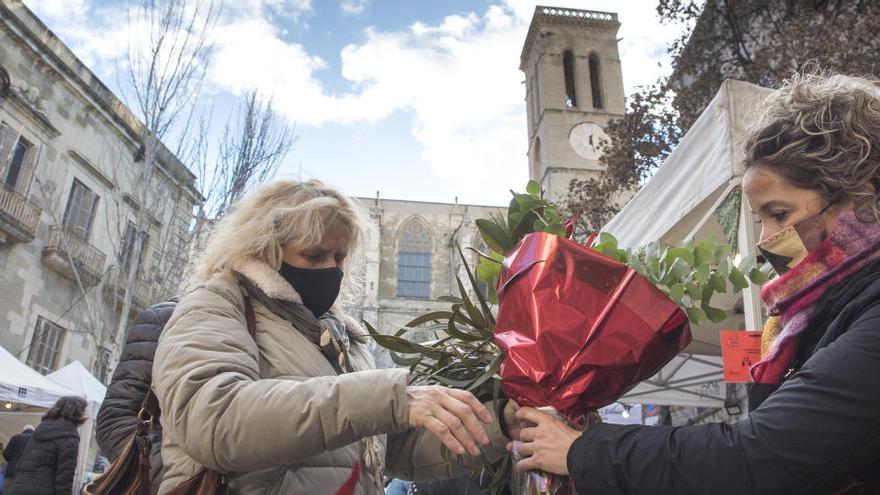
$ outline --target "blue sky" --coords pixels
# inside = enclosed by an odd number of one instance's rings
[[[298,140],[279,172],[280,177],[320,178],[352,195],[416,200],[486,204],[506,204],[510,189],[522,189],[527,179],[526,138],[523,74],[518,70],[518,56],[536,1],[522,0],[228,0],[212,36],[215,47],[203,99],[215,103],[214,118],[225,119],[240,92],[253,86],[272,97],[277,110],[295,126]],[[127,36],[125,2],[118,0],[24,0],[27,5],[111,88],[118,89]],[[670,70],[665,46],[681,32],[681,27],[660,25],[655,12],[656,0],[560,0],[541,4],[617,12],[623,25],[619,34],[624,80],[628,92],[637,85],[649,83]]]

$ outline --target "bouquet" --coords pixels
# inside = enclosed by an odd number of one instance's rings
[[[483,401],[507,396],[523,405],[553,407],[572,424],[584,424],[590,412],[615,401],[640,381],[650,377],[690,342],[689,324],[723,320],[727,314],[711,305],[713,294],[746,288],[749,276],[755,284],[766,280],[766,272],[753,267],[754,259],[731,260],[729,247],[709,239],[699,243],[689,242],[672,247],[654,243],[638,249],[620,249],[612,236],[604,233],[579,243],[571,239],[573,221],[565,221],[555,206],[540,196],[538,183],[530,181],[526,193],[514,193],[506,215],[475,221],[489,253],[469,248],[478,261],[474,270],[463,249],[458,250],[468,278],[458,281],[458,295],[442,298],[450,303],[450,310],[427,313],[386,335],[364,322],[377,344],[388,349],[395,364],[410,367],[413,382],[437,383],[470,391]],[[534,472],[519,478],[518,493],[564,493],[569,480]],[[492,467],[494,493],[504,488],[512,477],[510,459]],[[406,334],[416,329],[436,332],[436,341],[417,343],[406,338]],[[489,291],[484,296],[479,283],[488,284]]]

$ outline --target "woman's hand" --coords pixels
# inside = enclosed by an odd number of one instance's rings
[[[469,392],[438,386],[409,386],[407,390],[410,426],[424,428],[436,435],[440,441],[455,453],[461,455],[466,452],[474,456],[480,456],[480,451],[477,444],[484,445],[489,444],[489,438],[482,423],[490,424],[494,420],[489,411]]]
[[[517,452],[526,458],[518,462],[516,468],[522,470],[532,470],[537,469],[552,473],[563,475],[568,475],[567,460],[568,451],[575,440],[580,436],[581,432],[571,428],[561,420],[551,415],[529,407],[518,408],[516,416],[519,420],[531,422],[534,426],[522,428],[519,433],[519,439],[522,443],[517,446]],[[511,450],[513,444],[508,442],[507,449]]]

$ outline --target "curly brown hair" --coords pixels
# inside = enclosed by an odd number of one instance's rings
[[[880,112],[880,89],[876,78],[854,77],[814,70],[809,72],[796,74],[784,82],[780,88],[768,96],[761,106],[757,120],[745,137],[745,167],[764,167],[781,176],[795,186],[817,192],[829,204],[852,199],[856,205],[859,218],[864,221],[880,221]]]
[[[82,398],[74,396],[63,397],[57,401],[53,407],[43,416],[43,419],[65,419],[72,422],[78,426],[84,423],[87,419],[86,414],[87,402]]]

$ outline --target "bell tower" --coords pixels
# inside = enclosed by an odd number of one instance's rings
[[[626,110],[620,60],[616,36],[620,26],[615,13],[537,6],[522,50],[520,68],[525,74],[529,148],[528,153],[530,178],[539,182],[549,200],[564,202],[571,180],[595,177],[599,171],[600,143],[605,137],[604,128],[610,120],[621,117]]]

